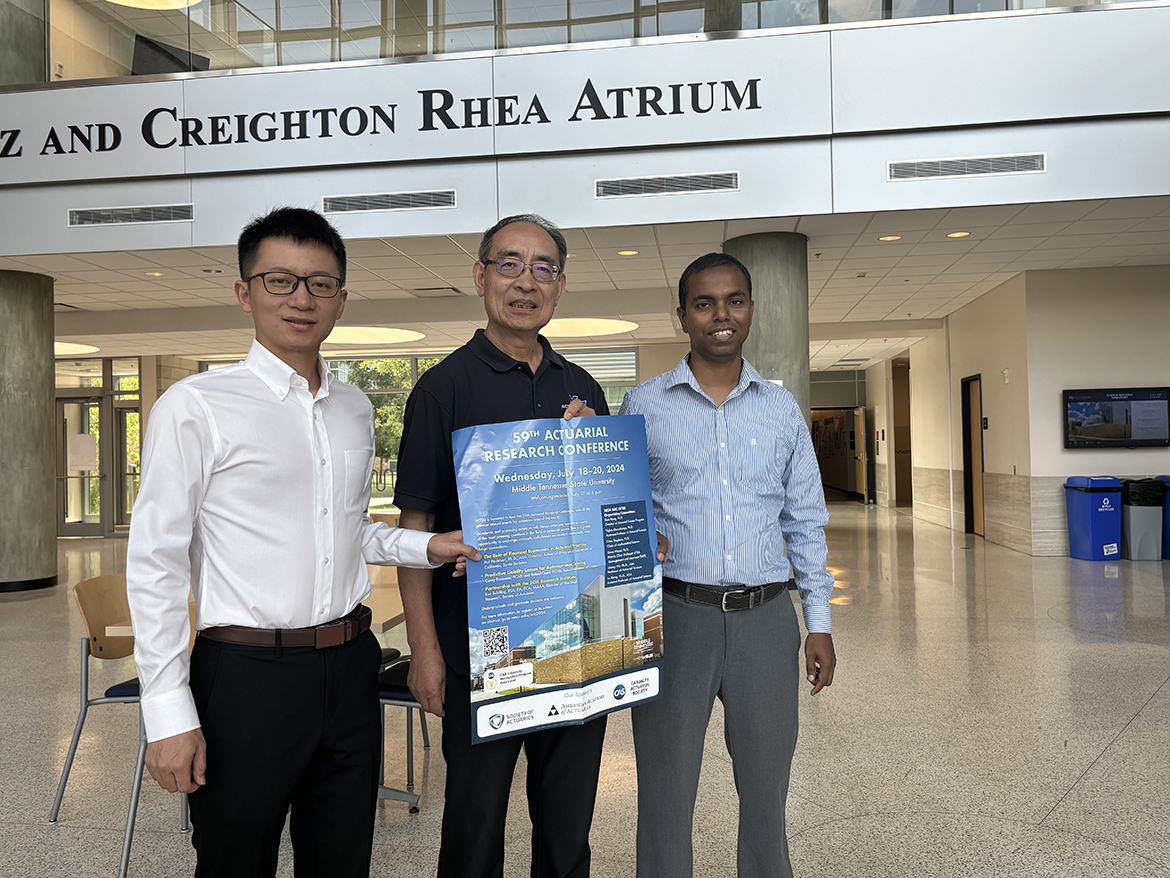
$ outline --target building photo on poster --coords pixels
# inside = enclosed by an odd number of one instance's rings
[[[483,560],[467,564],[473,741],[480,741],[589,719],[659,697],[663,645],[661,567],[655,557],[657,542],[649,480],[644,419],[640,415],[574,419],[539,419],[471,427],[456,431],[452,438],[465,540],[480,550]]]

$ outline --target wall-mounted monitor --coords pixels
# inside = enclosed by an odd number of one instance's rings
[[[1124,448],[1170,446],[1170,388],[1147,388],[1064,390],[1062,394],[1064,406],[1064,447],[1071,449],[1100,448]]]

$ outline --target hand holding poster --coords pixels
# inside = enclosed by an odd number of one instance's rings
[[[471,659],[473,740],[477,741],[587,720],[658,696],[662,651],[661,570],[655,559],[657,542],[649,482],[644,418],[639,416],[541,419],[463,428],[452,435],[465,540],[480,549],[482,561],[468,563],[469,646]]]

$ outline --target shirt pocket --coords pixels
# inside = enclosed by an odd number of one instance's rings
[[[345,512],[350,513],[363,513],[368,509],[370,485],[374,455],[374,449],[360,449],[345,451]]]

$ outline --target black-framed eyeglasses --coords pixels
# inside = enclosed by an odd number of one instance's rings
[[[291,295],[303,281],[310,295],[318,298],[334,298],[342,287],[341,279],[330,275],[321,274],[306,276],[298,276],[292,273],[277,271],[270,271],[255,274],[243,280],[247,282],[257,278],[261,279],[266,291],[272,295],[283,296]]]
[[[546,262],[536,262],[528,264],[514,257],[501,257],[495,260],[484,260],[483,265],[494,265],[498,274],[504,277],[513,278],[521,276],[527,266],[530,270],[532,275],[535,280],[542,283],[550,283],[557,280],[561,271],[560,267]]]

